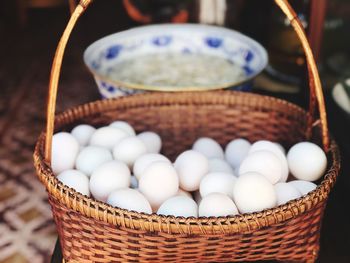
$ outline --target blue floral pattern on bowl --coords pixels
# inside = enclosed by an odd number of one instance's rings
[[[222,38],[214,37],[206,37],[205,40],[205,42],[209,47],[214,48],[218,48],[222,45],[223,41],[223,39]]]
[[[159,46],[167,46],[172,40],[172,36],[167,35],[165,36],[158,36],[154,37],[152,41],[154,45]]]
[[[227,86],[223,87],[213,87],[213,89],[226,88],[231,88],[241,90],[249,90],[251,86],[249,82],[265,68],[268,62],[267,53],[263,47],[255,41],[235,31],[228,29],[219,27],[195,24],[164,24],[140,27],[107,36],[95,42],[88,47],[84,54],[84,61],[94,76],[100,92],[103,97],[109,98],[138,93],[148,90],[159,90],[159,87],[145,87],[111,80],[107,77],[113,66],[120,61],[148,54],[167,52],[178,53],[192,53],[203,54],[222,57],[242,68],[245,73],[245,78],[243,82],[231,83]],[[164,91],[175,91],[179,88],[164,87]]]
[[[117,86],[113,84],[109,84],[104,81],[97,78],[95,78],[99,91],[103,99],[104,98],[111,98],[129,95],[140,93],[142,93],[145,91],[129,89],[121,86]]]
[[[113,59],[117,58],[117,57],[122,49],[124,47],[121,45],[117,45],[119,44],[112,46],[107,49],[105,57],[108,60]]]

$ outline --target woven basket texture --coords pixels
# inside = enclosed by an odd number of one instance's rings
[[[334,184],[339,171],[340,163],[338,149],[335,143],[332,139],[328,156],[328,166],[326,176],[319,181],[317,189],[305,196],[281,206],[257,213],[217,218],[177,218],[169,216],[148,215],[111,207],[103,203],[82,195],[60,183],[53,174],[50,167],[44,160],[45,133],[38,140],[34,155],[34,160],[38,176],[48,190],[50,203],[59,234],[63,255],[67,262],[222,262],[268,260],[296,261],[315,262],[318,253],[320,229],[323,213],[329,193]],[[125,120],[135,127],[138,132],[149,130],[159,133],[163,141],[163,153],[173,160],[179,153],[190,148],[196,139],[203,136],[212,137],[223,146],[233,139],[243,137],[253,142],[262,139],[280,142],[286,149],[295,143],[306,139],[307,113],[297,106],[282,100],[254,94],[229,91],[220,92],[180,93],[150,93],[109,100],[97,101],[68,110],[55,118],[55,131],[69,130],[77,124],[88,123],[97,126],[105,125],[115,120]],[[315,126],[312,141],[321,145],[320,127]]]

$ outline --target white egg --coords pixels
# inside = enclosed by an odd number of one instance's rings
[[[129,167],[132,167],[137,159],[138,158],[143,155],[147,153],[147,149],[145,145],[142,140],[135,136],[130,137],[132,136],[121,139],[115,146],[113,150],[113,155],[116,160],[119,160],[126,163]]]
[[[169,163],[170,163],[170,160],[166,157],[163,155],[156,153],[147,153],[149,154],[145,154],[137,158],[134,164],[133,168],[133,172],[137,179],[139,180],[142,174],[147,167],[152,163],[156,161],[163,161]]]
[[[249,172],[255,172],[263,175],[273,184],[278,183],[282,175],[282,171],[283,171],[281,163],[278,157],[273,153],[269,151],[257,151],[248,155],[241,164],[239,171],[239,176]]]
[[[313,143],[307,142],[301,142],[294,145],[289,151],[287,155],[287,158],[290,170],[294,177],[301,180],[310,181],[316,181],[324,175],[327,165],[327,158],[323,150],[317,145]]]
[[[93,135],[91,137],[90,141],[90,145],[94,146],[98,146],[107,148],[111,151],[117,143],[124,138],[129,136],[128,133],[121,129],[113,127],[102,127],[98,129],[97,129]]]
[[[69,133],[65,132],[60,132],[53,135],[52,142],[52,147],[51,166],[54,174],[58,174],[66,170],[73,169],[79,150],[79,144],[76,138]]]
[[[107,200],[107,204],[120,208],[147,214],[152,214],[152,209],[147,199],[138,191],[134,189],[126,188],[122,189],[119,189],[113,192],[108,196]]]
[[[248,213],[257,212],[261,211],[265,209],[272,208],[277,205],[277,196],[273,184],[264,176],[260,174],[253,172],[249,172],[251,173],[246,173],[238,178],[236,182],[234,187],[233,192],[234,201],[238,208],[241,213]]]
[[[317,188],[317,185],[313,183],[308,181],[298,180],[294,180],[287,183],[295,187],[302,195],[302,196],[305,195],[314,190]]]
[[[249,152],[250,153],[263,150],[269,150],[275,153],[277,151],[283,153],[283,152],[280,147],[277,143],[266,140],[260,140],[258,141],[257,141],[252,144],[250,149]]]
[[[147,199],[150,203],[153,209],[158,209],[161,204],[166,200],[171,197],[176,195],[178,191],[179,187],[179,180],[176,171],[172,165],[163,161],[157,161],[150,164],[146,169],[142,175],[139,181],[139,190]]]
[[[73,129],[71,132],[71,133],[78,141],[81,146],[85,146],[88,145],[89,141],[90,141],[91,137],[96,130],[93,126],[85,124],[81,124],[73,128]]]
[[[240,165],[243,160],[247,155],[251,146],[250,142],[244,139],[234,139],[228,144],[227,145],[225,151],[225,157],[228,163],[234,168],[236,168],[240,166]]]
[[[124,188],[128,188],[130,185],[131,177],[129,168],[122,162],[113,160],[113,161],[106,162],[94,170],[90,177],[90,190],[92,195],[98,200],[105,202],[109,194],[114,191],[118,189]]]
[[[290,201],[291,200],[301,197],[301,193],[291,184],[287,183],[278,183],[274,186],[275,188],[275,189],[277,197],[277,205],[281,205],[286,203]]]
[[[90,176],[93,171],[101,165],[106,162],[113,160],[113,158],[111,153],[108,149],[100,147],[94,146],[88,146],[84,148],[83,148],[78,155],[76,161],[76,168],[84,173],[88,176]]]
[[[213,158],[217,158],[224,159],[224,152],[222,148],[219,143],[214,140],[214,139],[206,137],[202,137],[202,138],[197,139],[193,145],[192,149],[201,153],[207,157],[209,159]]]
[[[157,214],[169,216],[184,217],[198,217],[198,206],[196,202],[191,198],[184,196],[174,196],[174,197],[167,199],[159,208],[157,212]]]
[[[285,156],[286,154],[286,150],[285,149],[280,143],[274,142],[275,145],[278,146],[278,147]]]
[[[138,179],[133,175],[132,174],[130,181],[130,187],[134,189],[138,189]]]
[[[132,126],[128,123],[124,121],[115,121],[113,122],[108,126],[118,128],[124,131],[130,136],[135,136],[136,134],[136,133]]]
[[[57,178],[60,181],[64,184],[82,194],[88,196],[90,196],[89,185],[89,180],[87,176],[83,173],[77,170],[66,170],[58,175]]]
[[[175,161],[174,166],[178,174],[180,182],[180,187],[187,191],[194,191],[199,189],[199,185],[202,178],[208,173],[209,169],[209,162],[207,158],[201,153],[197,152],[193,150],[188,150],[179,155]]]
[[[229,164],[229,163],[222,159],[216,158],[212,159],[209,159],[209,172],[222,172],[227,173],[234,174],[234,170],[232,168]]]
[[[214,192],[226,194],[227,195],[231,198],[233,198],[233,188],[235,183],[237,179],[238,178],[233,175],[228,173],[217,172],[213,172],[215,173],[210,173],[204,176],[202,179],[200,183],[200,188],[199,188],[201,196],[204,197],[209,194]]]
[[[137,137],[141,139],[144,143],[146,146],[148,154],[149,153],[159,153],[161,149],[162,145],[162,141],[160,136],[157,133],[149,131],[145,131],[137,135]]]
[[[190,198],[193,199],[192,195],[190,195],[192,194],[188,192],[183,190],[180,188],[179,189],[176,195],[177,196],[185,196]]]
[[[280,160],[282,167],[282,174],[280,179],[279,182],[286,182],[289,174],[289,170],[288,163],[286,158],[285,153],[283,148],[281,149],[282,146],[279,146],[279,144],[275,143],[265,140],[261,140],[256,142],[250,147],[249,154],[259,151],[265,150],[274,153]]]
[[[239,213],[236,206],[230,197],[224,194],[220,193],[212,193],[208,195],[204,197],[203,197],[199,205],[199,216],[202,217],[209,217],[216,216],[214,217],[227,216],[231,216],[235,215]]]

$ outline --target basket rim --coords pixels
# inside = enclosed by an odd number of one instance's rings
[[[306,195],[279,206],[259,212],[223,217],[209,217],[189,218],[141,213],[114,207],[79,193],[58,181],[49,165],[45,162],[43,149],[45,142],[45,133],[42,132],[36,144],[33,157],[37,175],[39,179],[45,186],[49,194],[68,208],[83,215],[106,223],[128,228],[172,233],[177,234],[223,234],[248,232],[275,224],[282,223],[314,208],[326,200],[336,180],[340,167],[340,154],[336,143],[332,138],[328,159],[330,165],[322,181],[316,189]],[[228,102],[235,96],[239,96],[245,99],[263,99],[292,108],[300,113],[307,114],[303,109],[296,105],[287,101],[267,96],[236,91],[221,91],[219,92],[209,92],[163,93],[156,93],[140,94],[119,98],[95,101],[67,110],[56,116],[56,120],[72,114],[81,113],[86,116],[91,115],[90,108],[96,108],[99,112],[105,106],[104,110],[110,108],[115,110],[143,106],[148,103],[155,105],[168,105],[174,102],[185,104],[189,101],[198,103],[202,105]],[[142,95],[142,103],[137,101]]]

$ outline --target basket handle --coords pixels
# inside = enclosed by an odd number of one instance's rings
[[[287,0],[274,0],[287,17],[289,20],[302,44],[306,57],[309,76],[310,98],[309,118],[308,122],[307,137],[311,136],[312,127],[320,121],[322,132],[322,141],[325,152],[329,150],[329,138],[327,120],[323,93],[321,83],[316,65],[315,60],[302,25],[294,10],[290,5]],[[46,132],[45,147],[45,158],[47,162],[51,163],[51,156],[52,138],[54,130],[54,121],[58,86],[62,62],[66,46],[72,31],[77,21],[93,0],[80,0],[79,4],[75,8],[66,27],[57,47],[52,66],[49,85]],[[314,123],[316,104],[318,105],[319,116],[320,118]]]

